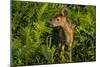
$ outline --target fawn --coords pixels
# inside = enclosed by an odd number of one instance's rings
[[[67,16],[67,11],[65,9],[61,9],[61,10],[58,15],[57,15],[51,20],[49,24],[53,26],[51,27],[55,27],[59,26],[63,29],[65,36],[65,42],[68,47],[68,54],[69,58],[68,62],[72,62],[72,50],[73,36],[73,26],[69,20],[68,20],[66,16]]]

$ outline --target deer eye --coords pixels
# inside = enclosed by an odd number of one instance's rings
[[[58,21],[61,19],[57,18],[57,22]]]

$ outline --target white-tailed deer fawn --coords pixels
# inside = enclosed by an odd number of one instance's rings
[[[73,36],[73,27],[69,20],[67,18],[67,11],[65,9],[61,9],[61,10],[58,15],[53,18],[52,19],[50,23],[53,27],[59,26],[62,27],[62,28],[64,32],[66,41],[65,39],[66,42],[67,47],[68,45],[68,54],[69,58],[68,62],[72,62],[72,50]]]

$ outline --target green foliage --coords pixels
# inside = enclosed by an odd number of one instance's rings
[[[58,46],[55,40],[56,38],[55,34],[59,33],[56,30],[55,33],[52,33],[53,29],[47,26],[49,20],[55,16],[63,6],[68,12],[68,16],[67,16],[72,22],[75,25],[74,34],[73,53],[72,51],[73,57],[73,62],[94,61],[95,61],[96,55],[96,34],[96,7],[94,6],[73,5],[56,4],[46,3],[38,3],[28,2],[16,1],[12,1],[12,6],[11,4],[12,11],[11,9],[12,14],[11,31],[12,29],[11,48],[11,64],[12,66],[25,65],[42,64],[60,63],[62,63],[60,57],[60,51],[59,51],[57,46]],[[64,57],[64,62],[67,62],[66,50],[61,52],[61,53],[65,54]]]

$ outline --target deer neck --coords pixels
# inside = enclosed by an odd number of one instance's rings
[[[67,22],[63,22],[63,25],[61,26],[63,29],[66,36],[72,32],[72,28],[71,28],[69,23]]]

